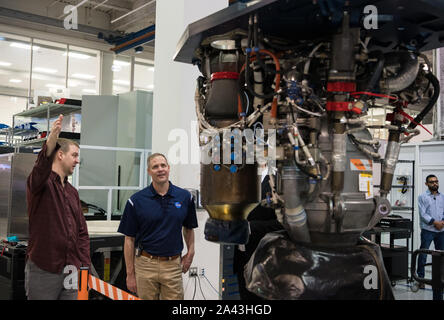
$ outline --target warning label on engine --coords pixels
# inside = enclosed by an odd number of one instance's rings
[[[373,165],[372,160],[366,159],[350,159],[350,169],[353,171],[372,171],[373,167]]]
[[[365,193],[365,197],[366,199],[373,198],[374,195],[373,190],[373,178],[371,174],[360,173],[359,176],[359,191]]]

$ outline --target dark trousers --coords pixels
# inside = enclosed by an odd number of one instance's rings
[[[420,249],[428,249],[433,241],[436,250],[444,250],[444,232],[434,232],[423,229],[421,231],[421,242]],[[421,253],[418,257],[418,262],[417,273],[419,278],[424,278],[425,272],[425,266],[427,258],[427,255]],[[433,300],[442,300],[442,297],[439,297],[439,293],[434,290],[433,295]]]
[[[66,274],[57,274],[48,272],[41,269],[29,259],[28,260],[25,267],[25,288],[28,300],[77,300],[78,289],[66,289],[64,285]]]

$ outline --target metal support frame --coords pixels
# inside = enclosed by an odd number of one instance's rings
[[[111,25],[112,24],[126,17],[127,16],[132,14],[147,6],[148,6],[156,2],[156,0],[153,0],[149,2],[144,4],[137,8],[115,19],[111,21]]]
[[[434,299],[443,300],[444,276],[443,274],[444,270],[444,251],[437,250],[421,249],[417,249],[413,254],[411,264],[412,275],[414,279],[420,283],[431,285],[433,290],[436,291],[438,297],[434,297]],[[419,254],[432,255],[432,279],[422,278],[418,277],[416,268],[417,258]]]
[[[64,29],[63,20],[38,15],[34,14],[6,8],[0,7],[0,16],[25,21],[28,23],[35,23],[48,26],[56,27]],[[86,25],[78,24],[78,29],[73,31],[84,33],[96,36],[100,33],[116,36],[116,37],[121,35],[117,32],[111,31],[97,28]]]

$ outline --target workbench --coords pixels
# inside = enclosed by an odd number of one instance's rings
[[[119,221],[113,222],[104,221],[91,223],[87,221],[90,239],[91,269],[91,274],[126,291],[126,273],[125,273],[123,252],[124,236],[116,231]],[[4,252],[0,257],[0,300],[22,300],[26,299],[24,284],[24,273],[27,242],[23,241],[14,246],[9,244],[0,243],[0,253]]]

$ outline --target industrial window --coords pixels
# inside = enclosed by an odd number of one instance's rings
[[[154,65],[152,61],[138,58],[135,59],[134,74],[134,90],[153,91],[154,89]]]

